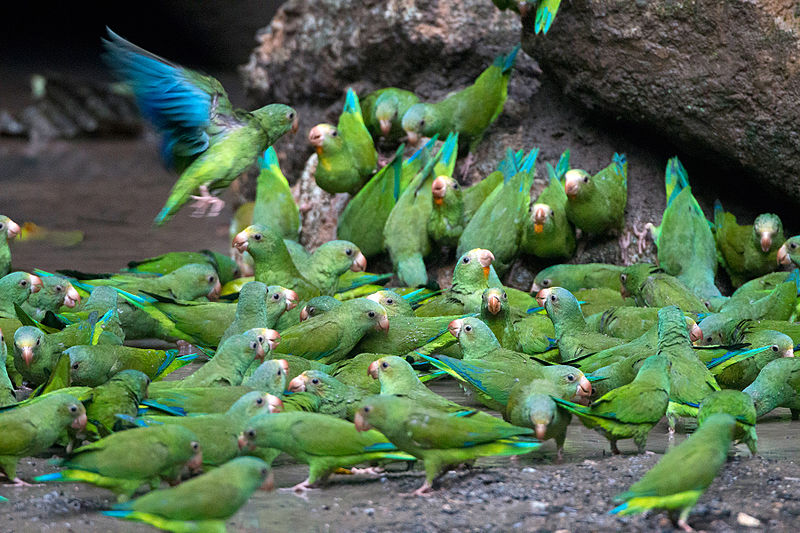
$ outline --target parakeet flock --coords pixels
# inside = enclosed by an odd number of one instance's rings
[[[0,378],[0,470],[9,480],[0,490],[9,500],[26,483],[87,483],[112,491],[119,503],[102,513],[172,531],[219,531],[256,489],[270,485],[270,464],[282,452],[309,467],[307,480],[292,489],[335,488],[341,473],[369,475],[421,462],[425,477],[414,495],[434,493],[441,475],[483,457],[534,454],[552,438],[560,462],[572,417],[607,438],[612,454],[629,438],[637,453],[646,452],[648,436],[666,416],[671,436],[682,419],[696,418],[697,431],[666,454],[642,479],[617,496],[613,515],[665,508],[684,530],[691,510],[723,466],[734,441],[757,453],[757,418],[780,406],[800,416],[800,367],[793,355],[800,336],[798,312],[800,236],[785,239],[779,216],[766,213],[744,227],[718,203],[710,222],[693,196],[686,171],[676,157],[668,161],[665,180],[667,201],[662,220],[639,233],[642,250],[653,240],[659,264],[553,264],[537,273],[531,293],[502,285],[514,261],[534,257],[554,263],[572,258],[581,239],[623,236],[629,169],[625,154],[609,154],[609,164],[595,173],[572,167],[568,149],[559,160],[537,164],[538,148],[509,148],[493,173],[465,188],[454,171],[459,157],[468,168],[476,147],[502,111],[519,47],[496,58],[470,85],[436,102],[425,102],[407,89],[385,88],[363,96],[348,88],[339,123],[315,125],[307,135],[316,157],[314,179],[323,190],[352,196],[339,219],[337,239],[309,251],[297,241],[302,219],[272,144],[298,125],[294,109],[275,103],[250,112],[233,108],[218,81],[148,53],[109,31],[105,45],[108,64],[131,87],[143,116],[162,134],[162,156],[180,176],[155,224],[164,224],[193,197],[199,210],[217,214],[222,202],[210,193],[226,187],[252,164],[260,166],[255,202],[241,207],[231,225],[231,251],[174,252],[130,263],[117,273],[13,271],[10,244],[21,228],[8,217],[0,216],[0,351],[6,357]],[[559,1],[495,2],[547,33]],[[52,472],[25,481],[17,471],[19,460],[55,449]],[[437,394],[425,384],[438,379],[452,379],[471,396],[464,406]],[[432,257],[455,259],[450,287],[438,287],[425,262]],[[736,292],[724,296],[715,283],[720,265],[728,273]],[[176,346],[166,350],[128,346],[134,339],[158,339]],[[366,267],[375,258],[389,258],[393,272],[371,273]],[[381,166],[376,143],[396,149]],[[536,176],[545,177],[547,186],[533,195]]]

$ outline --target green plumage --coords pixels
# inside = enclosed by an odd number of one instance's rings
[[[541,441],[554,439],[557,447],[557,459],[562,461],[564,443],[566,438],[567,428],[571,419],[569,411],[560,407],[552,397],[558,397],[560,391],[554,384],[549,381],[541,379],[535,379],[528,382],[521,381],[512,388],[506,409],[503,414],[505,420],[515,425],[535,429],[536,437]]]
[[[620,279],[624,294],[632,296],[638,306],[659,307],[674,305],[685,312],[696,313],[706,313],[708,309],[702,300],[696,296],[694,292],[678,278],[667,274],[648,263],[639,263],[625,268],[620,275]]]
[[[538,292],[541,288],[561,287],[572,292],[582,289],[601,288],[620,289],[620,275],[625,267],[616,265],[597,263],[588,263],[586,264],[568,264],[554,265],[541,270],[534,278],[533,292]]]
[[[374,139],[383,138],[389,142],[397,141],[405,134],[402,125],[402,118],[411,106],[419,102],[419,99],[413,92],[392,87],[377,90],[361,98],[360,102],[365,125]]]
[[[20,233],[21,229],[15,222],[5,215],[0,215],[0,279],[11,272],[11,253],[9,243],[14,237]]]
[[[791,409],[792,420],[797,420],[800,416],[800,358],[793,357],[791,358],[780,358],[767,364],[761,371],[754,382],[747,387],[743,391],[753,399],[757,415],[759,418],[777,407],[785,407]]]
[[[733,390],[723,390],[711,394],[701,403],[698,412],[697,420],[699,428],[714,414],[721,413],[731,415],[736,421],[736,426],[733,435],[733,440],[747,445],[752,455],[757,453],[756,417],[757,418],[753,400],[750,396],[742,392]]]
[[[627,202],[627,160],[624,154],[615,154],[611,164],[593,176],[582,170],[573,169],[566,172],[564,179],[567,198],[565,211],[567,218],[578,228],[590,234],[602,234],[614,229],[621,229],[624,223],[624,212]]]
[[[220,253],[207,250],[197,252],[171,252],[143,260],[129,262],[124,272],[141,273],[168,274],[188,264],[199,264],[208,263],[216,270],[223,285],[238,277],[239,273],[238,265],[232,259]]]

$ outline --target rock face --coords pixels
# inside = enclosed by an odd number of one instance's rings
[[[574,0],[563,3],[551,31],[543,38],[523,30],[523,48],[540,62],[544,70],[558,78],[567,94],[585,106],[642,125],[661,134],[689,153],[723,162],[732,168],[741,167],[795,202],[800,202],[800,132],[800,34],[800,14],[794,1],[768,0],[627,1]]]

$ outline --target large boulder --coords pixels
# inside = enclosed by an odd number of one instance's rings
[[[523,48],[540,62],[544,70],[558,79],[566,93],[586,107],[639,124],[662,135],[687,152],[720,162],[734,171],[741,170],[800,203],[800,132],[800,38],[796,2],[773,0],[678,1],[672,0],[602,2],[595,0],[574,0],[562,3],[556,21],[545,38],[523,30]]]

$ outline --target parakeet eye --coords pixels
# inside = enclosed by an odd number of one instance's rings
[[[624,274],[620,274],[620,279],[622,283],[625,283],[627,280],[627,274],[623,273]]]
[[[502,296],[504,300],[507,300],[507,294],[503,293]]]
[[[589,179],[589,177],[588,176],[584,176],[583,181],[584,183],[588,183]]]
[[[470,258],[468,257],[464,257],[462,261],[464,265],[465,264],[468,264],[470,262]]]
[[[79,362],[78,364],[77,362],[73,364],[72,367],[73,370],[77,370],[79,367]]]
[[[348,248],[346,249],[345,250],[345,254],[348,256],[352,255],[353,252],[352,249]]]
[[[287,115],[287,119],[290,120],[290,121],[294,119],[294,112],[289,112]]]
[[[338,132],[337,130],[333,130],[331,134],[332,137],[336,137],[338,136]]]
[[[5,227],[6,226],[2,223],[0,223],[0,230],[3,230]]]
[[[215,283],[215,276],[211,275],[209,277],[208,275],[207,281],[212,284]]]
[[[777,352],[779,351],[779,347],[776,345],[772,345],[771,349],[772,349],[773,352]]]
[[[250,345],[251,349],[255,350],[257,348],[258,344],[258,343],[254,341]]]
[[[277,374],[279,377],[283,372],[283,370],[282,369],[278,369]]]
[[[23,287],[27,287],[28,283],[26,280],[21,280],[20,282],[20,286]]]
[[[376,315],[374,311],[370,311],[366,314],[368,314],[369,318],[374,318]]]
[[[384,361],[383,363],[382,361],[382,365],[381,363],[382,368],[387,368],[389,367],[388,363]]]
[[[266,468],[262,468],[260,472],[262,476],[266,476],[268,473],[268,469]]]
[[[316,385],[319,384],[319,380],[318,378],[314,378],[310,381],[312,381],[312,384]]]
[[[556,295],[552,294],[550,297],[550,300],[553,302],[555,302],[557,299]]]
[[[262,239],[262,234],[258,233],[253,236],[254,240],[259,241]]]
[[[464,330],[468,332],[472,331],[472,326],[468,325],[464,327]]]
[[[711,338],[710,336],[706,338],[706,342],[709,343],[713,342],[712,341],[712,336]]]
[[[271,297],[275,300],[277,300],[281,297],[280,296],[279,294],[275,294]]]
[[[453,188],[456,190],[458,190],[460,187],[458,183],[456,182],[453,183]]]
[[[315,312],[315,307],[313,306],[307,306],[306,308],[307,312],[309,315],[313,315]]]
[[[424,126],[425,124],[425,119],[421,119],[420,122],[420,126]]]
[[[42,339],[38,338],[36,342],[36,346],[39,346],[40,344],[40,340]]]
[[[262,405],[264,401],[263,398],[259,397],[256,401],[257,406],[258,405]]]
[[[364,412],[366,413],[370,412],[371,408],[369,406],[365,406],[363,409]]]
[[[257,339],[259,344],[263,343],[265,339],[264,338],[263,336],[258,336]]]
[[[551,280],[549,279],[544,279],[542,282],[542,286],[544,287],[548,287],[551,283]]]
[[[59,292],[63,291],[63,287],[61,285],[57,285],[55,288],[56,293],[57,292]]]
[[[72,405],[69,407],[69,411],[72,413],[76,413],[78,411],[78,407],[76,405]]]
[[[191,444],[192,450],[197,451],[199,450],[200,446],[198,442],[194,441]]]
[[[575,381],[576,378],[575,378],[574,374],[568,374],[566,377],[569,382],[571,382]]]
[[[791,243],[790,246],[791,249],[796,249],[798,245],[795,243]]]
[[[391,298],[387,298],[386,301],[386,303],[390,305],[394,303],[394,300]]]
[[[247,431],[246,434],[248,438],[253,439],[256,437],[256,431],[252,429],[251,429]]]

